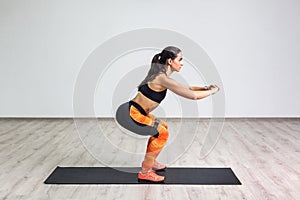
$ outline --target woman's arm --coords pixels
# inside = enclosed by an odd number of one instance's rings
[[[202,91],[207,90],[210,88],[207,86],[202,87],[196,86],[192,86],[188,88],[191,90],[196,91]]]
[[[215,85],[213,85],[209,87],[209,90],[191,90],[190,87],[185,86],[177,82],[173,79],[164,75],[159,75],[156,80],[157,80],[157,83],[161,85],[175,93],[181,96],[189,99],[193,99],[195,100],[204,98],[213,94],[215,93],[220,89]]]
[[[206,86],[202,87],[196,86],[189,87],[190,90],[196,91],[200,91],[211,90],[215,88],[215,87],[219,88],[218,87],[217,85],[209,85],[211,86]]]

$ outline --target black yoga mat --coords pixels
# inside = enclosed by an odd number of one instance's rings
[[[136,172],[141,168],[120,168],[116,169],[107,167],[60,167],[58,166],[44,182],[46,184],[139,184],[137,177],[137,173],[128,173],[128,171]],[[193,185],[241,185],[241,183],[230,168],[168,168],[162,171],[156,173],[165,176],[165,180],[162,184],[170,184]]]

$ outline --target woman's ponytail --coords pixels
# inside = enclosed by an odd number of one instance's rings
[[[161,53],[157,53],[159,54],[156,54],[153,58],[151,63],[159,63],[160,61],[160,59]]]

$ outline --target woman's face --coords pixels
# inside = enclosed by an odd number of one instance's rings
[[[182,53],[180,53],[182,52],[178,53],[176,58],[173,60],[170,59],[170,63],[169,64],[174,71],[179,72],[183,65],[182,61],[183,57]]]

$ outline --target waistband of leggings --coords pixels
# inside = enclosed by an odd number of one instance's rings
[[[145,110],[137,103],[131,100],[130,102],[129,100],[129,109],[131,105],[132,105],[139,110],[140,113],[146,116],[147,114]]]

